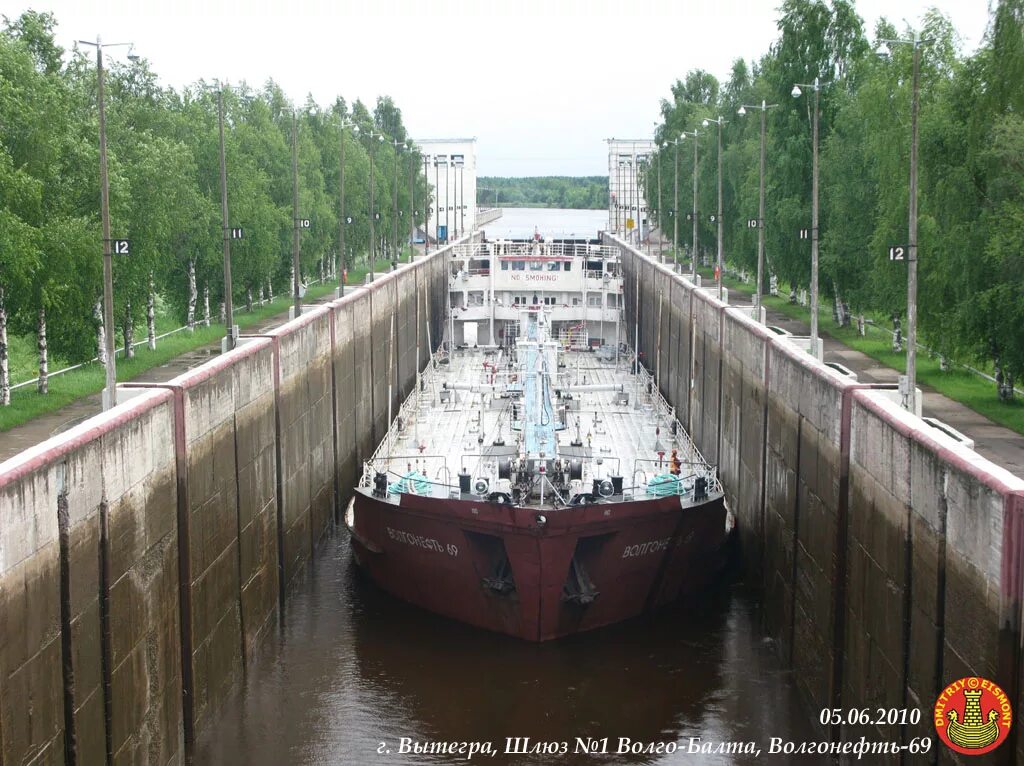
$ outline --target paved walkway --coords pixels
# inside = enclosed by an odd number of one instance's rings
[[[924,393],[922,407],[924,415],[938,418],[975,441],[975,449],[979,454],[1019,476],[1024,476],[1024,437],[988,419],[967,407],[923,386]],[[67,429],[101,411],[101,396],[94,394],[0,434],[0,462],[31,446]],[[861,382],[896,383],[900,372],[882,365],[867,355],[849,348],[822,332],[826,362],[839,362],[854,371]],[[140,375],[136,382],[164,382],[207,361],[220,353],[219,345],[210,345],[187,353]],[[779,326],[797,335],[809,335],[809,326],[770,308],[767,314],[769,324]],[[248,335],[280,324],[287,317],[286,313],[267,319],[245,330]],[[750,305],[750,297],[733,292],[731,297],[734,306]],[[658,244],[656,232],[652,252],[657,253]],[[328,302],[334,298],[329,294],[317,302]],[[666,254],[670,254],[670,245],[666,245]]]
[[[1024,436],[995,423],[977,412],[919,383],[923,393],[922,412],[924,416],[937,418],[975,441],[975,450],[985,458],[1024,478]],[[861,383],[897,383],[902,372],[883,365],[869,356],[846,346],[822,331],[825,362],[837,362],[856,372]],[[809,326],[778,311],[767,308],[767,323],[784,329],[798,336],[807,336],[810,332]],[[730,291],[730,304],[737,306],[752,306],[751,295]],[[657,255],[659,244],[658,231],[654,231],[651,253]],[[671,259],[671,243],[664,242],[666,258]]]
[[[97,393],[75,401],[58,410],[40,416],[23,424],[0,433],[0,463],[22,451],[68,429],[102,411],[101,394]],[[154,367],[134,378],[132,382],[162,383],[172,379],[220,354],[220,341],[185,353],[160,366]],[[245,334],[255,334],[283,323],[288,315],[286,311],[249,326],[241,331]],[[310,305],[329,302],[335,298],[333,292],[321,298],[313,301]]]

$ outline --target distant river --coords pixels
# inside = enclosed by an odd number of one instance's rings
[[[483,226],[487,239],[532,237],[536,229],[543,237],[560,238],[596,238],[599,230],[607,230],[608,216],[607,210],[536,208],[503,208],[501,218]]]

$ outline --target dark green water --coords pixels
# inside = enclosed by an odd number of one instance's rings
[[[418,610],[377,591],[352,565],[345,533],[335,533],[325,541],[302,583],[290,597],[284,629],[270,639],[216,726],[201,736],[195,759],[199,764],[377,764],[466,763],[466,755],[401,754],[401,737],[420,742],[454,741],[491,742],[496,756],[475,756],[471,761],[497,764],[698,763],[784,763],[783,756],[768,756],[769,737],[817,739],[796,699],[791,674],[783,669],[760,631],[757,600],[740,586],[725,584],[699,602],[678,605],[653,616],[554,643],[535,645],[475,630]],[[686,753],[691,736],[707,742],[754,741],[764,750],[761,757]],[[566,743],[568,754],[556,756],[505,752],[506,738],[529,737],[531,743]],[[680,743],[675,754],[616,755],[620,737],[643,743]],[[608,739],[607,755],[574,753],[576,738]]]

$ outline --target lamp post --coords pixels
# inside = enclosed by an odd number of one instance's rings
[[[627,210],[623,194],[626,189],[624,178],[629,160],[624,160],[621,154],[618,158],[618,171],[615,175],[616,186],[618,187],[618,197],[615,201],[615,233],[621,234],[626,227]],[[617,211],[622,211],[622,224],[620,224],[620,216]]]
[[[699,131],[682,131],[678,140],[683,141],[688,136],[694,138],[693,175],[692,184],[693,188],[692,211],[691,215],[692,225],[691,258],[691,281],[696,284],[696,262],[699,243],[698,192],[699,140]]]
[[[802,88],[811,88],[814,93],[814,100],[812,126],[812,213],[811,236],[811,351],[816,357],[818,353],[818,304],[819,222],[819,201],[818,197],[819,175],[818,145],[819,141],[819,109],[821,84],[817,76],[812,84],[795,84],[791,94],[795,99],[802,95]]]
[[[418,165],[418,152],[416,151],[414,142],[409,138],[406,145],[409,156],[409,185],[410,201],[409,205],[410,219],[409,241],[410,247],[410,259],[415,252],[416,226],[415,182],[416,172]]]
[[[382,135],[373,134],[372,130],[369,134],[370,143],[369,152],[370,165],[369,186],[369,226],[370,240],[369,265],[370,281],[374,281],[375,257],[375,195],[374,172],[374,161],[375,153],[374,149],[376,143],[383,143],[384,139]]]
[[[95,46],[97,53],[97,77],[100,161],[101,211],[103,249],[104,304],[103,315],[106,359],[105,368],[105,385],[103,397],[103,410],[109,409],[117,405],[116,382],[115,336],[113,313],[112,256],[109,210],[109,180],[108,176],[104,88],[103,48],[129,46],[131,52],[132,43],[103,43],[98,35],[95,42],[79,40],[80,44]],[[129,59],[134,61],[138,58],[129,52]]]
[[[766,137],[766,115],[768,109],[776,107],[778,104],[767,104],[763,99],[760,105],[741,105],[738,111],[739,116],[744,116],[747,109],[760,109],[760,156],[759,179],[759,211],[757,223],[758,233],[757,283],[754,295],[754,308],[755,316],[760,320],[760,313],[763,279],[765,223],[765,181]]]
[[[339,248],[338,281],[339,297],[344,295],[344,290],[347,271],[347,263],[345,237],[345,228],[348,224],[345,211],[345,128],[350,125],[354,134],[358,136],[359,126],[342,117],[340,124],[339,145]]]
[[[459,180],[460,192],[459,196],[460,206],[460,235],[465,237],[465,208],[466,210],[464,195],[464,155],[459,155],[456,162],[456,166],[459,170]]]
[[[662,156],[661,146],[658,147],[657,158],[658,163],[657,170],[658,200],[657,215],[657,220],[659,232],[659,264],[664,262],[661,244],[661,234],[662,210],[663,212],[662,201],[661,174]],[[650,233],[648,236],[650,242]]]
[[[702,126],[707,127],[711,124],[716,124],[718,128],[717,145],[717,164],[718,184],[717,195],[718,199],[716,220],[717,224],[717,296],[721,300],[723,293],[724,264],[723,259],[723,233],[722,210],[723,204],[722,181],[722,127],[725,122],[721,116],[716,119],[705,118]]]
[[[917,305],[917,251],[918,195],[917,188],[918,166],[918,126],[920,75],[920,58],[922,45],[933,43],[933,39],[922,39],[916,32],[913,39],[879,40],[880,43],[891,45],[900,44],[911,45],[913,53],[912,66],[911,136],[909,189],[908,202],[907,287],[907,341],[905,393],[903,397],[903,406],[912,413],[916,413],[916,327]]]
[[[293,109],[292,118],[292,156],[293,206],[293,245],[292,249],[293,293],[294,317],[301,316],[300,273],[300,227],[302,223],[299,217],[299,199],[297,157],[297,116]]]
[[[445,167],[446,173],[446,184],[445,207],[447,208],[447,155],[435,155],[434,161],[435,175],[435,193],[437,198],[435,202],[435,235],[438,245],[440,245],[440,233],[439,229],[440,211],[440,199],[439,170],[441,166]],[[446,212],[446,231],[445,235],[447,241],[447,209]]]
[[[399,153],[400,149],[403,145],[395,139],[393,142],[395,155],[394,158],[394,175],[392,189],[392,270],[396,270],[398,265],[400,254],[398,239],[398,196],[399,174]]]
[[[219,154],[221,197],[223,265],[224,279],[224,301],[226,329],[226,350],[235,349],[236,341],[233,322],[233,305],[230,242],[233,233],[229,226],[226,161],[224,125],[223,85],[218,90],[218,108]]]
[[[424,234],[425,254],[429,254],[429,222],[430,210],[429,197],[424,200]],[[429,188],[429,169],[430,155],[423,154],[424,174],[427,185]]]
[[[679,163],[678,150],[682,137],[672,140],[674,148],[674,177],[673,200],[673,209],[672,213],[673,221],[673,263],[675,269],[678,262],[678,225],[679,211],[678,188],[678,177]]]

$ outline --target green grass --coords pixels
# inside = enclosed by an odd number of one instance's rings
[[[49,392],[44,395],[38,393],[33,384],[12,392],[10,406],[0,408],[0,432],[4,431],[61,408],[77,400],[102,391],[105,381],[103,366],[92,362],[82,368],[48,379]],[[158,340],[156,351],[150,351],[146,345],[136,346],[134,359],[126,360],[119,352],[117,364],[117,378],[119,382],[128,381],[187,352],[216,343],[225,335],[225,326],[216,321],[209,327],[199,326],[191,333],[185,330]],[[35,336],[11,336],[10,341],[10,375],[13,383],[19,383],[38,375]],[[263,321],[286,313],[292,304],[291,294],[284,294],[247,312],[242,304],[234,306],[234,320],[242,331]],[[308,287],[303,300],[308,303],[333,293],[337,285],[332,281]],[[156,318],[157,335],[180,327],[180,318],[159,311]],[[369,270],[366,264],[349,269],[348,286],[362,284]],[[391,261],[379,258],[375,264],[377,275],[391,271]],[[51,356],[49,367],[54,371],[69,365],[65,360]],[[400,262],[409,262],[413,249],[406,247],[399,258]],[[136,328],[137,340],[145,339],[145,325]]]
[[[0,408],[0,433],[39,416],[59,409],[79,399],[102,391],[105,381],[104,368],[95,362],[79,369],[48,379],[49,394],[39,394],[34,385],[18,389],[11,394],[11,406]],[[117,379],[121,382],[128,381],[187,352],[216,343],[225,335],[225,326],[217,321],[209,327],[199,326],[191,333],[185,330],[158,340],[156,351],[150,351],[146,345],[136,347],[134,359],[126,360],[119,352],[117,363]],[[36,375],[34,338],[22,337],[12,338],[12,360],[11,379],[17,383]],[[242,331],[267,319],[286,313],[292,302],[290,295],[282,295],[250,312],[236,307],[234,316]],[[311,286],[303,299],[308,302],[332,293],[336,286],[333,282]],[[158,334],[173,329],[176,325],[172,318],[162,317],[158,323]],[[362,279],[357,269],[350,273],[350,285],[354,275]],[[55,359],[50,364],[51,369],[58,369]],[[146,338],[144,325],[141,333],[140,340]]]
[[[916,362],[916,375],[918,384],[936,391],[992,420],[1024,436],[1024,402],[1019,398],[1004,403],[998,399],[995,384],[961,367],[953,366],[947,372],[940,369],[939,359],[919,350]],[[869,323],[865,335],[861,337],[854,326],[842,328],[835,322],[827,309],[818,315],[822,333],[894,370],[903,371],[906,367],[906,352],[893,353],[890,333]],[[788,289],[780,285],[780,296],[764,295],[763,300],[764,307],[776,310],[792,319],[810,325],[810,308],[788,302]],[[745,284],[727,274],[724,283],[727,288],[748,295],[753,294],[753,284]],[[712,269],[698,269],[699,273],[706,274],[708,279],[714,278]]]

